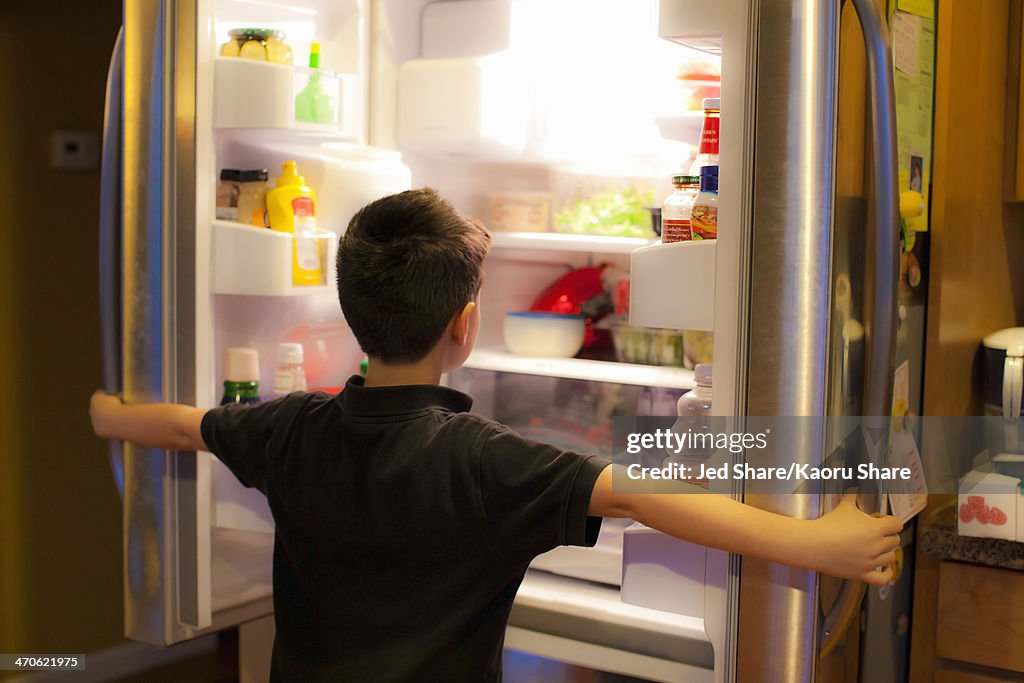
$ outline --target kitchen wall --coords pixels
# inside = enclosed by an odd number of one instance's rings
[[[121,0],[50,0],[46,2],[0,2],[0,144],[0,233],[5,241],[0,250],[0,484],[0,653],[87,653],[122,642],[121,514],[103,443],[92,436],[87,415],[88,394],[100,383],[97,287],[98,170],[60,172],[50,166],[50,135],[54,129],[101,130],[105,79],[110,51],[120,23]]]

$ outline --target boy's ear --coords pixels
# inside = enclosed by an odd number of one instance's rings
[[[465,346],[467,342],[471,325],[471,316],[476,306],[476,302],[469,302],[457,313],[453,321],[452,335],[455,342],[458,346]]]

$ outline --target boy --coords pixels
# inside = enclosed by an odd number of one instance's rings
[[[207,411],[178,405],[123,405],[118,398],[97,392],[91,402],[96,435],[169,449],[213,451],[244,483],[266,494],[275,519],[274,600],[277,629],[272,665],[275,680],[500,681],[503,636],[512,603],[528,564],[539,554],[561,544],[594,545],[603,517],[628,517],[692,542],[878,584],[886,583],[893,554],[901,524],[893,518],[870,518],[847,501],[813,522],[779,516],[715,495],[627,495],[612,488],[612,467],[606,460],[523,439],[500,424],[469,413],[471,397],[438,384],[442,374],[462,365],[473,347],[480,322],[479,294],[490,237],[481,224],[465,217],[429,188],[392,195],[367,205],[352,220],[338,250],[338,293],[344,316],[370,361],[366,378],[352,377],[341,394],[299,393],[252,407],[230,406]]]

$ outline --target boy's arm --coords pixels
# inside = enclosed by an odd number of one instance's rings
[[[612,484],[614,465],[604,469],[594,487],[588,511],[591,516],[629,517],[670,535],[702,545],[842,577],[859,579],[869,583],[883,585],[890,579],[889,565],[895,561],[894,549],[899,545],[898,534],[903,525],[894,517],[871,517],[857,509],[852,495],[844,496],[842,503],[829,513],[816,520],[802,520],[761,510],[724,496],[710,494],[628,493],[614,491]],[[679,482],[650,482],[678,492]],[[614,476],[627,477],[624,470]]]
[[[143,446],[181,451],[208,450],[201,435],[200,426],[205,410],[188,406],[173,404],[149,404],[125,405],[120,398],[97,390],[90,399],[90,414],[94,431],[101,438],[124,440]]]

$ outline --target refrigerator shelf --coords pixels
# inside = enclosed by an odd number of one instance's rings
[[[491,249],[508,249],[615,254],[629,254],[637,248],[652,245],[655,241],[641,238],[553,233],[527,232],[492,232]]]
[[[289,66],[234,57],[217,57],[214,61],[214,127],[218,129],[238,129],[289,130],[301,133],[316,133],[347,140],[357,140],[359,136],[357,125],[358,91],[355,75],[296,66]],[[313,76],[317,77],[321,91],[331,100],[330,111],[323,114],[324,122],[299,121],[296,116],[297,98]]]
[[[659,243],[634,250],[631,255],[630,274],[630,324],[637,326],[702,331],[714,330],[716,239],[665,244]]]
[[[334,266],[337,249],[337,234],[321,230],[319,249],[325,272],[319,285],[295,285],[292,281],[292,268],[293,238],[290,234],[228,221],[214,221],[212,225],[212,247],[211,260],[213,292],[217,294],[268,296],[293,296],[329,293],[334,291]]]
[[[684,368],[633,364],[604,361],[596,361],[572,358],[547,358],[516,355],[502,348],[476,348],[464,364],[466,368],[519,374],[536,375],[595,381],[604,383],[680,389],[691,389],[695,386],[693,371]]]

